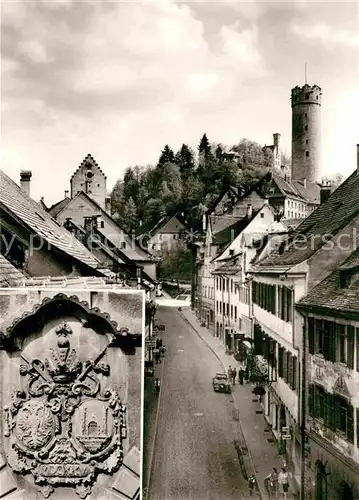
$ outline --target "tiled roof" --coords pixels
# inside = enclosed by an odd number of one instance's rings
[[[355,217],[359,215],[358,196],[359,198],[359,176],[356,171],[335,190],[326,203],[318,206],[318,208],[307,217],[292,234],[287,244],[275,251],[258,265],[260,270],[261,267],[290,267],[306,260],[310,257],[320,248],[326,243],[328,234],[335,235],[339,230],[343,228]]]
[[[39,202],[38,202],[41,207],[45,210],[48,211],[48,208],[45,203],[42,197]]]
[[[315,287],[302,299],[296,304],[300,307],[309,308],[322,308],[342,312],[359,312],[359,280],[354,281],[349,287],[341,287],[340,271],[359,266],[359,248],[351,254],[342,266],[338,267],[335,271]]]
[[[275,182],[279,189],[281,193],[285,196],[293,196],[299,199],[303,199],[304,200],[305,198],[294,183],[286,181],[284,178],[277,174],[272,174],[273,181]]]
[[[296,180],[291,182],[301,194],[303,198],[305,198],[309,203],[314,204],[319,204],[320,202],[320,186],[315,182],[306,182],[305,184],[301,181]]]
[[[44,210],[39,205],[39,204],[26,195],[23,190],[2,171],[0,171],[0,202],[4,207],[24,224],[33,232],[55,248],[59,249],[72,257],[82,263],[105,274],[110,271],[105,269],[100,269],[102,265],[90,251],[70,233],[60,225]]]
[[[106,212],[102,208],[98,203],[84,192],[81,191],[73,198],[69,200],[71,201],[78,197],[84,197],[93,204],[99,214],[100,213],[104,218],[109,218],[118,228],[118,232],[117,234],[108,227],[102,228],[97,228],[97,231],[104,237],[114,245],[119,248],[123,242],[123,235],[125,236],[126,248],[122,250],[127,257],[134,261],[157,261],[152,257],[147,250],[139,246],[139,243],[130,235]],[[64,206],[58,213],[63,209],[66,207]]]
[[[56,218],[59,213],[68,205],[71,200],[69,197],[66,197],[50,207],[50,208],[46,210],[49,212],[52,217]]]
[[[163,227],[164,227],[167,222],[174,218],[177,218],[180,223],[185,227],[186,227],[186,223],[183,217],[178,213],[177,214],[171,215],[166,215],[161,218],[160,219],[154,226],[147,231],[143,231],[138,233],[138,235],[144,234],[143,233],[143,232],[147,233],[149,235],[153,235]]]
[[[222,245],[232,241],[244,230],[257,214],[260,210],[253,210],[251,217],[243,217],[233,221],[231,225],[227,225],[220,231],[214,231],[213,240],[214,245]],[[232,219],[228,218],[227,217],[227,221]],[[218,217],[221,219],[224,217]]]
[[[24,281],[25,277],[20,271],[16,268],[0,253],[0,287],[9,287],[16,286]]]
[[[222,265],[212,272],[213,275],[219,274],[224,275],[222,274],[229,275],[235,275],[239,272],[241,271],[242,267],[240,264],[233,262],[227,262]]]

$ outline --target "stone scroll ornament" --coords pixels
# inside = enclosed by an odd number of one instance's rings
[[[75,350],[71,348],[69,338],[72,333],[70,326],[64,323],[56,329],[57,341],[57,349],[50,349],[50,356],[43,361],[36,359],[29,361],[22,355],[25,364],[20,365],[20,374],[27,377],[27,389],[13,394],[11,406],[5,408],[4,434],[8,441],[8,463],[14,472],[21,474],[32,474],[35,482],[44,497],[48,498],[53,492],[55,486],[73,487],[81,498],[86,498],[90,493],[99,473],[112,474],[119,469],[123,461],[123,441],[127,436],[126,419],[126,409],[115,390],[109,389],[102,390],[100,379],[111,374],[109,365],[99,362],[107,351],[104,349],[94,361],[80,362]]]

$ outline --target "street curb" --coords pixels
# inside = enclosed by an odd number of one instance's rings
[[[218,360],[222,366],[225,370],[226,372],[226,369],[222,361],[219,356],[212,347],[204,338],[200,333],[185,315],[181,312],[180,313],[180,314],[182,317],[191,327],[200,338],[203,342],[212,352]]]
[[[181,311],[180,313],[183,318],[191,327],[201,339],[206,346],[208,347],[218,360],[226,372],[227,370],[221,359],[212,347],[204,338],[200,333],[185,315]],[[266,498],[263,494],[262,488],[258,486],[260,485],[257,480],[257,496],[258,500],[264,499]],[[235,397],[233,393],[231,395],[234,405],[236,409],[240,410],[240,405],[238,405]],[[253,470],[256,471],[255,464],[254,466],[253,458],[246,443],[249,454],[252,465]],[[246,442],[244,434],[242,429],[243,438]]]
[[[160,405],[162,394],[162,383],[165,361],[165,356],[163,356],[162,363],[161,374],[160,378],[161,382],[156,409],[156,416],[154,426],[154,431],[151,450],[150,459],[148,463],[147,472],[148,479],[145,487],[147,491],[146,498],[149,498],[150,489],[153,465],[154,454],[157,435],[158,425],[159,413]]]

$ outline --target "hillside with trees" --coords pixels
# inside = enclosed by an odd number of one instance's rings
[[[272,168],[272,151],[253,141],[244,138],[237,144],[230,148],[218,143],[211,143],[204,133],[199,143],[197,152],[184,143],[176,153],[169,145],[164,146],[156,166],[138,167],[128,167],[122,180],[118,180],[111,194],[112,214],[117,222],[129,231],[143,232],[150,229],[162,216],[182,212],[191,229],[200,230],[202,214],[215,199],[230,186],[234,186],[242,192],[246,192]]]

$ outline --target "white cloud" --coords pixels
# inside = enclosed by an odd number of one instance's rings
[[[42,64],[46,63],[51,62],[52,58],[48,56],[45,46],[38,40],[24,40],[19,43],[18,48],[20,52],[28,57],[33,63],[38,64]]]
[[[335,28],[324,22],[310,25],[300,24],[296,22],[292,22],[290,26],[290,32],[298,36],[308,39],[308,40],[319,41],[328,47],[341,46],[351,48],[359,47],[359,33],[357,32]]]

